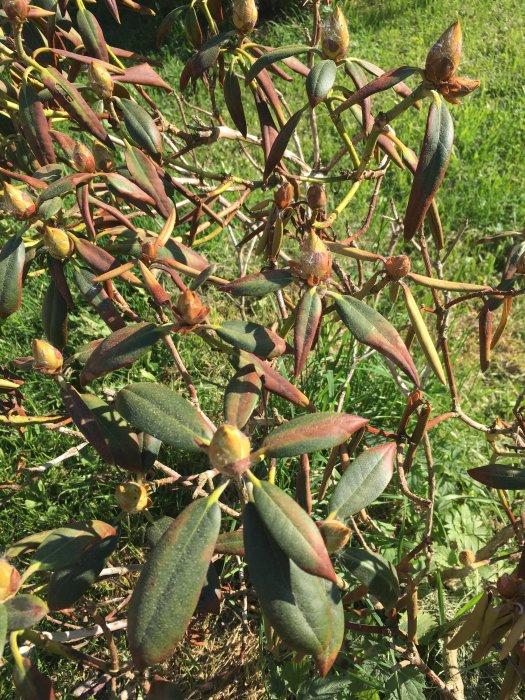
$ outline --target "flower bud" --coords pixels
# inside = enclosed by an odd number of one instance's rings
[[[113,156],[109,150],[104,146],[96,142],[93,146],[92,150],[95,161],[96,169],[99,171],[108,172],[112,170],[114,166],[114,160]]]
[[[385,262],[385,269],[389,278],[392,280],[398,280],[403,278],[410,272],[411,264],[409,257],[405,255],[401,255],[397,256],[390,256]]]
[[[112,96],[113,90],[113,80],[109,72],[100,61],[94,60],[96,61],[91,62],[88,68],[88,75],[89,87],[102,99],[106,99]]]
[[[61,371],[63,362],[62,353],[53,346],[47,342],[39,339],[34,339],[32,345],[33,367],[42,374],[51,375],[57,374]]]
[[[150,240],[144,242],[141,247],[141,259],[144,263],[151,264],[156,259],[157,255],[157,249],[155,243]]]
[[[45,226],[43,238],[43,242],[50,256],[56,259],[61,260],[65,259],[71,252],[72,248],[72,244],[67,234],[64,230],[49,226]]]
[[[425,76],[431,83],[438,84],[448,81],[454,74],[459,66],[462,50],[462,33],[459,19],[444,32],[430,50],[426,59],[425,72]]]
[[[186,325],[194,325],[202,322],[209,312],[209,307],[204,307],[198,295],[194,292],[188,289],[186,289],[179,297],[175,310],[178,315]]]
[[[513,598],[520,593],[521,586],[519,585],[519,581],[515,575],[507,574],[503,574],[497,581],[496,586],[499,593],[503,598],[509,599]]]
[[[321,38],[321,47],[324,58],[336,61],[344,57],[347,52],[349,45],[349,34],[346,19],[340,7],[338,6],[324,24],[322,29]]]
[[[20,23],[25,22],[29,12],[29,0],[2,0],[2,8],[10,21]]]
[[[320,280],[324,280],[330,275],[332,267],[332,255],[323,242],[312,229],[303,243],[299,262],[301,273],[305,278],[314,278]]]
[[[309,187],[307,194],[307,201],[308,205],[312,210],[316,211],[325,208],[327,203],[326,192],[323,186],[318,184],[314,184]]]
[[[251,451],[250,439],[235,426],[230,424],[224,424],[218,428],[214,434],[208,449],[208,454],[211,466],[218,470],[223,474],[227,476],[238,476],[245,472],[249,466],[249,459]]]
[[[81,143],[77,143],[72,154],[73,166],[80,172],[91,173],[95,172],[95,159],[93,154],[90,149]]]
[[[142,484],[137,482],[129,481],[117,486],[115,493],[116,500],[123,511],[127,513],[137,513],[142,511],[151,506],[151,499],[149,498],[147,488]]]
[[[20,575],[16,568],[9,563],[6,559],[0,558],[0,603],[2,603],[9,598],[11,598],[17,591],[20,585]]]
[[[246,34],[250,33],[254,28],[257,22],[258,16],[258,11],[254,0],[234,0],[233,5],[233,24],[241,33]]]
[[[326,520],[317,523],[327,549],[330,554],[340,550],[345,547],[348,543],[352,534],[350,528],[349,528],[338,520]]]
[[[4,191],[1,202],[1,208],[5,210],[8,214],[19,220],[26,220],[32,217],[36,212],[36,206],[33,200],[28,193],[13,186],[8,183],[4,183]]]
[[[459,553],[458,557],[461,564],[466,567],[470,569],[476,568],[476,557],[474,553],[470,550],[464,550]]]
[[[285,181],[274,193],[274,201],[279,209],[285,209],[290,206],[291,202],[293,198],[293,188],[291,184]]]

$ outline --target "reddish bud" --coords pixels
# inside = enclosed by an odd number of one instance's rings
[[[38,339],[34,339],[32,346],[33,366],[35,370],[47,375],[53,375],[57,374],[61,371],[63,362],[62,353],[53,346],[45,341]]]
[[[77,143],[73,151],[72,156],[73,164],[77,171],[82,172],[91,173],[95,172],[95,159],[91,150],[81,143]]]
[[[285,182],[275,191],[274,196],[274,200],[276,205],[281,209],[285,209],[290,206],[291,202],[293,198],[293,188],[291,184],[287,182]]]
[[[409,257],[402,255],[397,256],[390,256],[385,262],[385,269],[389,278],[392,280],[399,280],[406,276],[411,271],[411,263]]]
[[[104,146],[100,144],[96,143],[93,146],[93,154],[95,161],[96,169],[99,171],[108,172],[112,170],[114,166],[114,161],[113,156],[109,150]]]
[[[330,554],[340,550],[348,544],[352,533],[350,529],[338,520],[326,520],[316,523],[319,528],[327,549]]]
[[[187,289],[179,297],[175,310],[178,315],[186,325],[194,325],[202,322],[209,312],[209,307],[204,307],[198,295],[194,292]]]
[[[459,20],[456,20],[440,37],[430,50],[426,58],[425,73],[425,77],[432,83],[438,85],[443,82],[447,82],[455,73],[460,63],[462,50],[462,33]]]
[[[26,220],[32,217],[36,212],[36,206],[32,198],[24,191],[13,186],[8,183],[4,183],[4,192],[2,197],[0,207],[10,215],[19,220]]]
[[[332,264],[332,255],[326,246],[312,229],[302,245],[299,263],[301,274],[306,278],[312,278],[318,280],[324,280],[331,274]]]
[[[349,34],[346,19],[340,7],[337,6],[331,16],[327,19],[322,28],[321,41],[322,52],[324,57],[336,61],[344,57],[348,50],[349,44]]]
[[[314,184],[309,187],[307,194],[307,202],[309,207],[314,211],[326,208],[327,199],[326,196],[326,192],[323,186],[318,184]]]
[[[29,12],[29,4],[28,0],[2,0],[2,8],[10,21],[20,23],[25,22]]]
[[[214,434],[208,449],[208,454],[211,466],[218,470],[223,474],[227,476],[238,476],[245,472],[249,466],[249,459],[251,451],[250,439],[234,425],[224,424],[218,428]]]
[[[521,586],[518,578],[514,575],[507,574],[503,574],[497,581],[496,586],[499,593],[503,598],[509,599],[513,598],[520,593]]]

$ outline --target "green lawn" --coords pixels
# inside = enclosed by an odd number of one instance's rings
[[[525,132],[524,55],[525,9],[519,0],[444,2],[432,0],[350,0],[345,3],[351,36],[351,55],[367,59],[386,69],[405,64],[423,65],[428,48],[456,17],[461,17],[464,34],[464,54],[460,74],[481,79],[481,89],[451,109],[455,125],[455,145],[451,164],[438,198],[447,239],[465,225],[464,237],[447,262],[447,278],[497,283],[514,237],[478,243],[482,236],[522,230],[525,212],[524,165]],[[122,475],[102,465],[91,448],[41,474],[24,470],[47,462],[73,445],[70,437],[31,427],[22,434],[0,427],[0,483],[21,486],[19,490],[0,489],[0,550],[21,536],[74,520],[93,518],[112,520],[120,512],[112,494]],[[483,437],[461,424],[448,422],[431,432],[437,480],[434,570],[457,565],[459,550],[480,548],[507,520],[495,494],[472,481],[465,470],[486,463],[490,454]],[[451,343],[464,410],[478,420],[489,423],[497,414],[508,419],[517,389],[525,382],[524,305],[517,300],[513,327],[507,333],[486,377],[480,374],[476,353],[477,307],[472,304],[464,318],[456,317],[451,326]],[[347,376],[353,343],[349,334],[325,323],[315,359],[311,359],[300,388],[323,410],[333,410]],[[361,415],[374,415],[374,424],[391,430],[405,405],[383,361],[376,355],[358,367],[348,391],[344,410]],[[433,690],[422,690],[422,679],[389,672],[395,661],[385,644],[356,637],[349,642],[350,655],[342,673],[361,676],[356,691],[389,683],[395,700],[438,698]],[[160,61],[163,78],[176,85],[187,53],[178,27],[159,51],[154,47],[157,19],[124,13],[122,29],[106,19],[108,42],[129,48]],[[382,530],[370,540],[390,560],[417,544],[423,522],[411,503],[391,486],[371,512]],[[36,276],[29,282],[20,311],[2,323],[0,333],[0,365],[7,365],[14,356],[29,355],[32,337],[41,337],[40,301],[45,290],[44,278]],[[213,419],[220,419],[222,404],[220,394],[232,372],[221,357],[208,354],[199,339],[184,337],[178,344],[184,359],[198,379],[197,389],[204,408]],[[453,592],[447,592],[445,609],[440,610],[435,589],[429,588],[420,602],[424,612],[423,649],[432,668],[440,671],[442,660],[437,633],[440,613],[449,618],[481,588],[482,578],[475,572]],[[409,174],[392,169],[381,193],[373,225],[359,245],[375,251],[389,235],[387,216],[392,199],[403,213],[410,181]],[[123,370],[93,386],[117,388],[133,380],[154,380],[183,386],[175,373],[165,368],[169,360],[163,348],[155,349],[129,371]],[[311,669],[308,663],[277,665],[266,655],[262,675],[256,679],[275,700],[292,697]],[[460,654],[468,700],[492,700],[502,671],[496,661],[487,661],[478,667]],[[294,11],[258,30],[262,44],[302,43],[309,18]],[[28,372],[24,392],[28,412],[59,412],[61,404],[55,384]],[[70,317],[71,347],[107,333],[104,326],[79,304]],[[236,276],[232,252],[222,235],[204,252],[226,278]],[[418,152],[426,116],[413,110],[400,120],[398,135]],[[132,561],[144,539],[145,521],[137,516],[123,526],[123,557]],[[184,662],[170,670],[183,681],[185,690],[206,677],[209,661],[194,669],[189,661],[191,648],[183,647]],[[180,497],[161,489],[153,497],[152,517],[177,513]],[[338,225],[343,238],[346,226],[355,231],[367,210],[367,196],[360,195]],[[449,409],[449,395],[431,378],[426,389],[436,415]],[[185,457],[163,449],[161,459],[183,473],[198,471]],[[410,487],[424,495],[426,474],[421,457],[410,474]],[[281,86],[294,110],[306,101],[303,85]],[[338,147],[335,131],[326,118],[319,117],[328,155]],[[177,104],[171,95],[155,93],[162,111],[178,122]],[[394,325],[407,323],[402,306],[381,301]],[[237,172],[239,157],[224,147],[220,152],[225,171]],[[312,459],[313,487],[319,485],[327,454]],[[278,485],[293,488],[291,461],[279,469]],[[58,691],[66,692],[72,665],[60,664]],[[0,700],[12,698],[10,682],[0,670]],[[254,316],[270,316],[270,301],[254,304]],[[209,293],[217,319],[224,311],[217,294]],[[273,405],[286,417],[293,415],[289,405],[274,400]],[[250,131],[257,132],[253,109],[247,105]],[[345,193],[333,187],[331,205]],[[326,517],[326,505],[318,503],[316,515]],[[419,293],[418,301],[431,304],[431,296]],[[305,155],[309,153],[307,130],[303,130]],[[484,568],[481,575],[494,579],[495,571]],[[422,354],[417,354],[418,368],[424,365]],[[196,100],[206,101],[200,88]],[[47,668],[57,673],[54,661]],[[364,694],[351,697],[378,698]]]

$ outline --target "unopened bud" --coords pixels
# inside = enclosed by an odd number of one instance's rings
[[[430,50],[426,59],[425,72],[425,76],[431,83],[438,84],[448,81],[455,73],[460,63],[462,50],[462,33],[459,19],[444,32]]]
[[[116,500],[123,511],[127,513],[135,513],[143,511],[151,505],[151,499],[149,498],[147,488],[142,484],[137,482],[129,481],[117,486],[115,493]]]
[[[330,275],[332,267],[332,255],[326,246],[312,229],[304,241],[302,248],[299,262],[302,275],[307,278],[311,277],[320,280],[324,280]]]
[[[309,187],[307,194],[307,202],[309,207],[314,211],[326,208],[327,199],[326,196],[326,192],[323,186],[318,184],[314,184]]]
[[[51,375],[57,374],[62,370],[63,358],[59,350],[47,342],[39,339],[34,339],[32,345],[33,367],[42,374]]]
[[[474,553],[470,550],[464,550],[459,553],[459,560],[462,565],[470,569],[476,568],[476,557]]]
[[[521,588],[520,583],[518,579],[515,575],[507,574],[503,574],[497,581],[496,586],[498,591],[500,595],[504,598],[510,599],[515,597],[519,593]]]
[[[5,210],[8,214],[19,220],[26,220],[32,217],[36,211],[36,206],[33,200],[28,193],[13,186],[8,183],[4,183],[4,191],[1,202],[1,208]]]
[[[250,439],[234,425],[224,424],[218,428],[214,434],[208,449],[208,454],[211,466],[218,470],[223,474],[227,476],[238,476],[245,472],[249,466],[249,459],[251,451]]]
[[[285,209],[290,206],[291,202],[293,198],[293,188],[291,184],[287,182],[285,182],[275,191],[274,196],[274,201],[277,206],[281,209]]]
[[[50,256],[56,259],[61,260],[65,259],[71,252],[72,248],[72,244],[67,234],[64,230],[54,227],[46,226],[44,230],[43,242]]]
[[[0,561],[0,603],[2,603],[9,598],[11,598],[17,591],[20,585],[20,575],[16,568],[10,564],[7,560],[2,558]]]
[[[325,58],[334,60],[336,61],[344,57],[348,50],[349,44],[349,34],[346,19],[340,7],[338,6],[324,24],[322,29],[321,40],[322,53]]]
[[[100,61],[94,60],[96,61],[91,62],[88,69],[88,79],[90,88],[102,99],[106,99],[112,96],[113,90],[113,80],[109,72]]]
[[[112,170],[114,166],[114,160],[113,156],[109,150],[104,146],[98,143],[94,143],[92,151],[95,160],[96,168],[99,171],[108,172]]]
[[[346,546],[350,539],[352,532],[346,525],[337,520],[326,520],[317,523],[327,549],[330,554],[340,550]]]
[[[397,256],[390,256],[385,262],[385,269],[389,278],[392,280],[399,280],[406,276],[411,271],[411,263],[409,257],[405,255],[401,255]]]
[[[25,21],[29,12],[29,0],[2,0],[2,8],[9,20],[20,23]]]
[[[93,154],[90,149],[81,143],[77,143],[73,151],[72,156],[74,167],[80,172],[91,173],[95,172],[95,159]]]
[[[258,11],[254,0],[234,0],[233,5],[233,24],[241,33],[246,34],[250,33],[254,28],[257,22],[258,16]]]
[[[185,324],[190,325],[194,325],[202,322],[209,312],[209,307],[204,307],[198,295],[194,292],[188,289],[181,293],[176,306],[175,311]]]
[[[156,247],[154,241],[145,241],[141,247],[141,258],[144,263],[151,264],[155,260],[157,253]]]

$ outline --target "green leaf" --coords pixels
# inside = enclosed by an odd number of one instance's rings
[[[260,401],[262,386],[261,379],[253,367],[248,366],[239,370],[234,376],[226,388],[224,398],[224,411],[225,421],[234,425],[241,429],[245,426]]]
[[[31,559],[32,564],[38,563],[40,571],[51,571],[67,567],[74,563],[81,556],[85,549],[99,539],[99,532],[105,532],[109,526],[101,521],[90,521],[86,523],[80,523],[52,530],[39,546]]]
[[[9,599],[3,604],[7,613],[8,619],[7,628],[9,632],[31,628],[43,619],[48,612],[48,608],[46,604],[42,599],[35,595],[27,594],[19,594],[14,597]]]
[[[374,695],[365,695],[362,691],[369,692],[369,686],[362,680],[353,676],[348,675],[328,678],[314,678],[302,684],[297,695],[297,700],[366,700],[379,700],[379,695],[373,691]]]
[[[93,281],[95,276],[93,273],[83,268],[78,268],[73,270],[73,278],[77,286],[85,298],[93,307],[96,312],[105,322],[112,331],[122,328],[126,325],[114,303],[109,297],[101,283]]]
[[[266,161],[263,179],[266,180],[280,162],[284,154],[290,140],[301,119],[303,114],[307,110],[305,106],[292,115],[278,134],[271,148]]]
[[[326,60],[318,61],[311,70],[306,80],[306,90],[311,108],[313,108],[322,102],[327,96],[334,84],[337,72],[337,67],[334,61],[328,59]]]
[[[229,293],[236,297],[243,296],[248,296],[261,297],[288,286],[293,280],[293,275],[291,269],[285,268],[286,269],[269,270],[243,277],[228,284],[223,286],[221,290]]]
[[[360,300],[348,296],[332,293],[335,303],[337,312],[343,322],[358,341],[378,351],[403,370],[412,380],[415,384],[419,386],[419,377],[413,361],[403,341],[393,326],[378,312]]]
[[[425,134],[404,218],[404,239],[409,241],[422,226],[425,216],[442,181],[446,172],[453,146],[454,128],[451,116],[445,104],[440,98],[435,98],[432,103],[429,110]]]
[[[297,306],[294,328],[294,363],[295,369],[294,373],[296,378],[300,375],[317,334],[322,313],[322,303],[321,298],[318,293],[316,287],[311,287],[301,298]]]
[[[144,108],[132,100],[124,98],[118,98],[118,105],[122,111],[125,125],[128,132],[135,143],[150,155],[155,158],[159,158],[162,153],[162,138],[159,130],[152,118]]]
[[[224,82],[224,97],[227,108],[234,124],[246,139],[247,133],[247,125],[246,118],[243,106],[243,100],[239,80],[233,69],[234,64],[232,62],[230,70],[226,74]]]
[[[215,547],[215,554],[219,554],[244,556],[244,541],[243,528],[219,534]]]
[[[7,610],[4,604],[0,602],[0,660],[4,659],[3,658],[3,654],[7,637],[8,621],[8,615]]]
[[[147,696],[146,695],[146,700],[185,700],[186,694],[181,692],[174,683],[172,683],[159,677],[154,677],[154,678]]]
[[[517,465],[505,464],[490,464],[485,466],[474,468],[467,471],[472,478],[488,487],[499,489],[512,490],[521,490],[525,489],[525,469],[520,469]]]
[[[44,203],[59,197],[61,198],[73,191],[80,185],[91,181],[95,176],[91,173],[73,173],[60,178],[53,182],[40,194],[37,202],[39,207]]]
[[[360,103],[365,99],[373,95],[394,87],[416,72],[417,68],[409,66],[402,66],[385,72],[365,85],[354,93],[337,108],[336,113],[342,112],[354,105]]]
[[[263,442],[260,450],[266,457],[289,457],[336,446],[344,442],[357,430],[363,427],[368,421],[366,419],[348,414],[331,412],[321,412],[310,415],[303,416],[291,420],[270,432]]]
[[[379,555],[368,551],[354,548],[346,548],[339,558],[340,564],[363,584],[367,586],[370,593],[376,597],[387,609],[394,607],[399,597],[399,583],[396,571],[392,564]]]
[[[53,280],[51,280],[43,300],[42,307],[42,318],[44,333],[48,341],[55,347],[61,351],[67,343],[68,329],[67,303]]]
[[[94,416],[107,443],[115,464],[131,472],[141,472],[143,469],[141,452],[136,434],[132,432],[129,426],[114,408],[96,396],[81,393],[80,397]]]
[[[303,570],[313,575],[322,577],[335,583],[337,578],[320,531],[308,514],[288,495],[275,485],[265,481],[255,481],[253,491],[253,500],[259,516],[264,523],[270,534],[279,544],[284,553],[298,566]]]
[[[191,403],[169,388],[155,383],[135,383],[128,386],[119,391],[115,398],[115,405],[120,414],[132,425],[157,438],[167,444],[191,452],[197,452],[201,449],[195,440],[209,442],[213,435],[213,430]]]
[[[23,241],[21,237],[15,235],[8,239],[0,251],[0,319],[4,319],[15,312],[20,307],[22,296],[22,277],[25,260],[25,250]]]
[[[141,322],[129,325],[112,333],[102,341],[88,359],[80,377],[81,384],[86,384],[112,371],[131,365],[149,350],[157,341],[170,332],[170,327],[162,326],[146,322]]]
[[[53,530],[47,530],[29,535],[19,540],[5,551],[5,555],[8,559],[12,559],[37,548],[47,537]]]
[[[128,613],[128,641],[134,663],[140,669],[162,662],[169,657],[183,636],[195,610],[213,552],[220,525],[220,510],[212,496],[205,499],[199,499],[186,508],[168,529],[152,551],[144,567],[129,604]]]
[[[312,50],[312,47],[305,45],[289,45],[291,46],[282,47],[269,51],[255,61],[246,75],[246,83],[249,84],[262,70],[275,63],[284,59],[302,54]]]
[[[18,114],[24,136],[40,165],[53,164],[56,160],[56,156],[54,151],[53,144],[49,131],[48,122],[44,111],[44,107],[33,87],[26,82],[23,82],[19,91],[19,110]]]
[[[344,634],[344,614],[339,592],[335,584],[305,572],[288,557],[270,534],[259,515],[254,504],[248,502],[243,513],[245,550],[251,578],[259,599],[262,612],[285,643],[294,651],[312,655],[321,674],[326,675],[332,666],[342,643]]]
[[[240,349],[254,354],[263,358],[272,358],[282,355],[286,349],[286,342],[279,336],[271,331],[256,323],[239,320],[226,321],[213,327],[218,336],[226,342]]]
[[[80,558],[71,566],[54,572],[48,584],[47,601],[50,610],[58,610],[69,608],[94,584],[103,568],[106,560],[114,551],[118,543],[118,535],[115,529],[108,525],[108,534],[85,549]]]
[[[330,502],[330,512],[335,513],[334,517],[343,520],[351,517],[376,500],[389,484],[393,474],[393,467],[397,446],[395,442],[373,447],[361,453],[346,469],[337,485]]]
[[[76,18],[79,33],[81,37],[87,54],[101,61],[109,62],[109,57],[103,32],[95,16],[89,10],[81,9],[77,14]]]
[[[146,538],[150,547],[155,547],[170,526],[174,523],[175,519],[169,516],[162,516],[149,526],[146,532]]]
[[[155,201],[156,208],[163,218],[167,219],[173,209],[173,204],[166,194],[163,183],[152,160],[139,149],[133,146],[127,145],[125,154],[126,166],[133,181]]]

